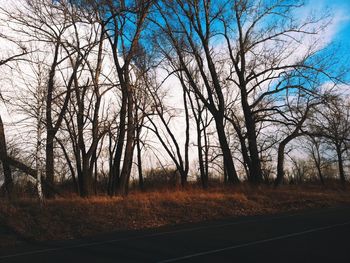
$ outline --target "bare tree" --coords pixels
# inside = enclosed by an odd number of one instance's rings
[[[50,1],[35,0],[37,1],[24,1],[25,10],[21,6],[12,11],[3,10],[9,19],[13,22],[13,26],[12,30],[26,36],[27,41],[33,41],[45,44],[48,48],[52,48],[52,54],[47,82],[47,94],[45,103],[46,107],[45,112],[46,117],[45,121],[46,125],[46,164],[45,173],[47,181],[52,185],[54,184],[54,144],[55,136],[59,129],[66,111],[71,93],[71,88],[73,84],[75,76],[83,60],[82,53],[71,48],[69,41],[70,36],[69,31],[73,26],[74,18],[74,14],[69,12],[70,8],[69,4],[65,1],[57,1],[54,3]],[[74,57],[70,61],[72,67],[71,71],[68,75],[62,76],[64,83],[66,80],[66,91],[59,96],[55,97],[58,85],[57,74],[60,66],[65,66],[66,60]],[[57,111],[53,108],[57,99],[63,98],[64,102],[61,109]],[[48,197],[52,196],[51,191],[45,191]]]
[[[97,153],[98,145],[102,138],[107,132],[107,125],[100,115],[104,113],[102,109],[103,96],[114,86],[110,84],[101,82],[104,50],[104,45],[105,33],[103,29],[96,26],[95,22],[88,24],[93,32],[86,40],[85,48],[89,49],[86,52],[80,45],[76,46],[77,52],[85,52],[82,64],[82,70],[79,75],[75,75],[74,84],[74,92],[70,99],[70,109],[66,121],[73,147],[77,172],[77,177],[79,185],[79,192],[82,197],[90,196],[93,191],[93,173],[97,160],[98,155]],[[77,31],[76,33],[77,44],[83,38]],[[96,49],[96,53],[95,60],[92,51]],[[83,77],[87,70],[89,77]],[[88,129],[92,131],[89,134],[87,131]]]
[[[346,178],[344,167],[344,154],[348,149],[349,144],[350,140],[349,136],[350,132],[350,109],[349,102],[345,100],[339,96],[335,95],[335,96],[329,98],[327,102],[326,107],[321,107],[317,109],[317,114],[313,120],[312,124],[310,125],[312,130],[315,135],[322,137],[330,144],[335,151],[337,159],[339,176],[342,184],[345,186]]]
[[[227,78],[239,92],[242,112],[244,117],[244,125],[248,147],[249,156],[243,156],[249,168],[250,181],[256,183],[262,181],[263,177],[259,155],[258,142],[258,122],[262,122],[259,116],[263,112],[273,111],[276,105],[267,102],[283,94],[288,90],[303,88],[290,82],[285,82],[285,79],[290,77],[292,71],[302,71],[313,68],[315,73],[320,70],[318,64],[310,64],[311,58],[320,47],[316,45],[310,45],[306,47],[304,43],[309,37],[322,31],[328,21],[327,16],[314,17],[310,16],[306,19],[297,19],[293,13],[304,5],[301,1],[272,1],[268,2],[247,0],[245,1],[234,1],[232,10],[220,16],[224,30],[223,34],[229,56],[229,74]],[[243,150],[245,145],[237,128],[236,128]],[[302,50],[299,57],[294,55],[294,50]],[[232,18],[229,18],[230,13]]]
[[[5,190],[7,195],[11,200],[13,197],[13,189],[14,185],[12,175],[11,168],[8,159],[7,151],[6,138],[3,122],[2,118],[0,113],[0,159],[2,163],[4,175],[4,182]],[[21,60],[24,56],[28,54],[27,48],[21,42],[11,38],[7,35],[0,33],[0,40],[5,40],[5,41],[15,45],[15,48],[13,49],[11,54],[5,54],[1,53],[0,62],[0,67],[11,64],[11,62]],[[5,101],[0,90],[0,98],[2,102]]]
[[[213,55],[210,49],[210,41],[214,34],[214,30],[211,26],[211,20],[217,16],[216,12],[220,7],[216,10],[210,9],[210,1],[204,1],[203,7],[199,2],[183,1],[176,1],[169,3],[163,1],[156,4],[159,14],[151,21],[160,28],[160,34],[166,36],[166,39],[160,39],[156,45],[164,53],[172,54],[165,57],[169,60],[173,59],[171,55],[176,55],[179,63],[179,70],[183,71],[187,82],[201,101],[208,109],[213,116],[216,126],[219,140],[224,160],[225,167],[230,183],[236,183],[239,181],[225,132],[224,125],[225,102],[223,93],[222,82],[219,71],[215,64]],[[191,70],[191,63],[195,63],[200,72],[201,81],[206,88],[204,94],[195,80]],[[169,45],[169,48],[164,47],[164,44]],[[202,27],[204,21],[204,29]]]
[[[151,123],[151,127],[146,127],[149,129],[156,135],[159,141],[175,165],[181,177],[181,185],[186,186],[189,169],[189,122],[188,95],[185,86],[182,91],[182,96],[184,108],[185,127],[184,136],[184,146],[182,152],[179,141],[171,128],[172,120],[178,118],[177,114],[177,110],[170,107],[165,104],[166,93],[161,92],[161,84],[159,85],[154,81],[147,84],[147,89],[153,102],[152,108],[154,112],[147,114],[147,120]],[[184,86],[185,84],[182,79],[181,85]]]
[[[36,54],[34,53],[30,55],[29,54],[27,63],[17,63],[16,68],[18,71],[18,78],[14,88],[16,90],[15,95],[11,100],[11,104],[14,109],[14,111],[23,117],[18,121],[18,125],[26,136],[27,140],[26,148],[29,150],[28,157],[34,159],[34,165],[37,172],[36,180],[37,192],[39,200],[43,203],[44,199],[42,185],[42,179],[44,176],[44,168],[43,147],[45,144],[45,139],[43,135],[45,128],[45,102],[46,94],[47,68],[44,61]],[[30,147],[30,142],[31,140],[35,141],[33,147]],[[30,73],[28,72],[30,68]]]
[[[199,98],[194,94],[194,99],[192,98],[190,89],[187,92],[193,116],[195,120],[196,126],[197,143],[196,148],[197,146],[198,160],[199,164],[200,178],[202,185],[204,189],[208,188],[209,176],[209,150],[207,130],[208,126],[210,126],[212,119],[207,110],[201,102]]]
[[[153,1],[148,0],[132,2],[122,1],[105,2],[95,1],[89,1],[89,4],[97,11],[101,24],[105,30],[106,36],[109,41],[114,60],[114,64],[118,75],[119,86],[121,91],[121,106],[120,113],[119,130],[111,174],[112,178],[109,191],[110,196],[116,193],[122,195],[127,194],[133,157],[135,133],[136,132],[134,118],[134,89],[130,77],[132,71],[131,66],[133,58],[137,55],[141,42],[140,38],[145,26],[145,21]],[[124,157],[122,168],[120,171],[121,166],[122,154]]]
[[[308,152],[311,157],[311,159],[314,163],[314,165],[317,171],[317,174],[322,185],[325,185],[324,177],[323,172],[324,163],[323,152],[324,151],[322,147],[323,142],[321,137],[311,135],[307,137],[307,142],[305,146],[307,152]]]
[[[275,121],[283,125],[285,129],[283,131],[285,134],[284,138],[282,138],[278,146],[277,159],[277,176],[275,182],[276,186],[283,182],[284,174],[284,167],[285,149],[288,143],[298,137],[306,135],[305,128],[307,120],[309,120],[316,106],[322,103],[322,98],[315,97],[311,94],[305,93],[302,89],[298,89],[294,97],[287,97],[286,108],[280,108],[279,110],[281,118],[276,119]]]

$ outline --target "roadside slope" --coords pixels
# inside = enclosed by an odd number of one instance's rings
[[[161,226],[236,217],[241,216],[271,214],[290,211],[303,210],[311,208],[329,207],[343,205],[350,205],[350,192],[316,187],[301,188],[288,186],[276,190],[269,187],[252,188],[245,186],[236,187],[214,188],[207,191],[199,189],[193,189],[169,191],[157,191],[141,193],[137,192],[131,194],[126,198],[95,197],[88,199],[82,199],[74,197],[50,200],[42,207],[34,199],[22,199],[12,203],[0,201],[0,222],[2,229],[6,230],[7,235],[0,239],[0,246],[12,245],[23,240],[34,240],[32,241],[75,239],[113,231],[135,229],[155,228]]]

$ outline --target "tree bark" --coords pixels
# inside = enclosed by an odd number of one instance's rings
[[[11,167],[7,161],[7,153],[6,138],[2,119],[0,114],[0,156],[3,168],[4,176],[4,183],[6,195],[9,199],[13,199],[13,191],[14,185],[12,177]]]
[[[198,121],[196,122],[197,134],[197,148],[199,163],[200,173],[200,177],[202,185],[202,186],[204,189],[208,188],[208,175],[205,170],[204,163],[203,155],[202,142],[201,136],[202,136],[200,124],[201,125],[200,121],[200,116],[198,116]]]
[[[227,173],[227,179],[229,183],[239,183],[240,181],[237,175],[237,173],[234,164],[231,151],[227,141],[226,135],[224,129],[223,121],[223,117],[221,118],[217,116],[214,116],[217,130],[218,134],[219,141],[221,148],[224,160],[224,168]]]
[[[84,158],[83,156],[83,168],[82,173],[83,181],[82,179],[81,197],[89,197],[93,192],[93,182],[92,171],[93,171],[90,166],[89,157],[88,159],[86,155]]]
[[[263,180],[261,165],[257,144],[257,140],[255,122],[249,105],[245,87],[241,87],[241,102],[244,115],[247,132],[248,145],[250,156],[249,161],[250,159],[249,166],[250,166],[249,177],[250,182],[255,183],[253,184],[261,183]]]
[[[133,112],[134,107],[133,96],[133,91],[131,85],[127,84],[126,91],[127,89],[127,126],[126,143],[122,170],[120,176],[120,182],[117,188],[117,193],[120,195],[127,195],[128,191],[128,185],[129,183],[132,164],[134,146],[135,134],[135,126]],[[126,84],[130,82],[127,79]]]
[[[46,161],[45,172],[47,181],[52,185],[54,185],[54,140],[55,136],[53,131],[49,130],[47,131],[46,146]],[[49,190],[51,189],[45,189],[45,193],[46,197],[50,198],[53,197],[53,193]]]
[[[274,183],[275,186],[282,184],[284,177],[284,160],[285,148],[287,143],[284,139],[279,145],[278,149],[277,164],[277,176]]]
[[[284,168],[285,152],[285,148],[288,143],[294,139],[300,136],[302,136],[302,133],[298,133],[300,126],[298,126],[294,132],[290,135],[285,138],[279,145],[278,149],[277,164],[277,174],[276,178],[274,182],[275,187],[276,187],[283,183],[284,175]]]
[[[46,160],[45,173],[46,179],[50,184],[54,185],[54,139],[55,135],[53,122],[52,117],[52,105],[53,101],[54,81],[56,69],[58,65],[58,59],[60,44],[60,40],[58,39],[55,45],[54,57],[50,68],[48,82],[47,86],[46,105],[46,130],[47,134],[46,143]],[[44,189],[46,197],[52,197],[53,195],[49,189]]]
[[[325,184],[322,172],[322,167],[321,169],[322,162],[320,152],[320,143],[313,137],[311,137],[311,143],[312,141],[311,150],[311,154],[315,164],[317,171],[318,176],[322,185],[326,185]]]
[[[39,112],[40,112],[37,117],[37,136],[36,155],[35,160],[36,164],[37,176],[37,184],[36,182],[37,188],[37,192],[39,200],[42,203],[44,201],[44,197],[42,189],[42,184],[41,180],[43,172],[43,167],[41,158],[42,146],[42,129],[41,125],[42,111],[40,107],[39,108]],[[37,104],[40,105],[40,102]]]
[[[136,147],[137,145],[137,155],[138,165],[137,163],[138,168],[139,184],[139,186],[140,190],[144,190],[144,181],[142,167],[142,154],[140,138],[140,127],[138,127],[137,130]]]
[[[338,163],[339,175],[342,186],[345,187],[346,183],[344,168],[343,161],[341,145],[337,145],[336,148]]]
[[[143,125],[143,120],[144,116],[142,116],[140,120],[139,115],[139,110],[137,106],[138,101],[135,101],[136,105],[135,106],[135,118],[136,134],[135,143],[136,141],[137,159],[138,179],[139,190],[144,190],[144,181],[142,167],[142,157],[141,138],[141,132]]]
[[[119,122],[119,133],[117,139],[117,143],[112,164],[112,169],[110,172],[110,178],[111,178],[109,187],[109,195],[111,196],[115,195],[117,186],[119,185],[120,175],[120,171],[121,159],[124,145],[125,135],[126,116],[127,114],[127,101],[128,103],[127,93],[123,87],[122,88],[122,95],[120,115]]]

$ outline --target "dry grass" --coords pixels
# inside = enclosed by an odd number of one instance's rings
[[[126,198],[117,197],[111,198],[104,196],[94,197],[87,199],[82,199],[77,197],[61,198],[50,200],[42,207],[34,199],[23,199],[10,203],[0,200],[0,246],[15,244],[20,240],[51,240],[79,238],[105,232],[129,229],[139,229],[174,224],[248,215],[269,214],[279,212],[310,208],[322,207],[346,204],[350,204],[350,192],[335,189],[328,189],[317,186],[285,186],[276,190],[268,186],[253,188],[243,184],[237,187],[215,187],[206,191],[193,187],[183,190],[141,192],[133,192]]]

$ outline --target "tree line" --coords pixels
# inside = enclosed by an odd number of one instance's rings
[[[348,70],[337,57],[337,48],[324,37],[333,20],[329,13],[299,15],[308,6],[301,1],[277,0],[270,1],[236,0],[203,1],[121,0],[24,0],[0,8],[1,31],[0,36],[2,42],[0,68],[3,72],[1,94],[2,104],[19,116],[16,125],[26,136],[19,146],[15,144],[18,129],[10,132],[11,142],[0,115],[0,154],[4,179],[3,190],[9,198],[13,195],[14,171],[27,175],[35,181],[39,198],[50,198],[59,193],[57,187],[58,177],[70,179],[76,193],[85,198],[93,194],[104,173],[107,195],[127,195],[132,174],[136,174],[140,189],[144,188],[145,168],[149,166],[146,156],[153,156],[166,171],[165,163],[173,166],[182,186],[189,182],[192,158],[196,164],[195,172],[204,189],[215,174],[222,175],[225,183],[236,184],[245,180],[254,185],[271,182],[278,186],[286,180],[286,162],[291,146],[298,148],[314,162],[319,180],[324,183],[323,166],[326,155],[335,155],[340,181],[345,186],[349,153],[350,105],[346,93]]]

